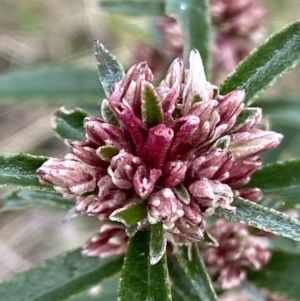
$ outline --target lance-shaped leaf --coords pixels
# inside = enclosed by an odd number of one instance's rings
[[[236,212],[229,212],[221,208],[217,208],[216,213],[220,216],[224,217],[230,221],[239,222],[243,222],[249,225],[268,232],[295,240],[300,242],[300,222],[297,220],[292,218],[287,215],[273,209],[265,207],[255,203],[245,200],[241,198],[236,198],[232,204],[232,205],[236,207]]]
[[[172,187],[172,190],[177,197],[179,199],[184,203],[188,205],[190,202],[190,195],[188,191],[183,184],[179,184],[179,185]]]
[[[4,196],[2,201],[3,205],[0,211],[20,210],[25,209],[32,207],[51,208],[56,209],[70,210],[75,206],[75,202],[69,199],[62,198],[62,195],[57,193],[44,191],[26,190],[21,190],[19,191],[15,191],[11,192]]]
[[[100,5],[106,10],[112,13],[135,15],[142,16],[140,15],[155,16],[160,16],[164,15],[164,10],[165,6],[163,0],[146,0],[142,1],[134,0],[101,0]]]
[[[101,300],[106,301],[112,301],[117,300],[117,291],[119,279],[120,275],[118,274],[110,278],[106,279],[98,285],[94,287],[87,292],[82,293],[72,297],[66,301],[97,301]]]
[[[104,121],[109,122],[107,123],[113,124],[118,126],[119,124],[118,120],[114,114],[114,113],[111,108],[109,104],[107,99],[104,99],[101,104],[101,115]]]
[[[257,117],[262,113],[262,109],[261,108],[257,108],[247,107],[243,109],[243,110],[238,116],[236,122],[234,126],[231,130],[232,132],[235,131],[236,131],[251,120],[255,119]]]
[[[29,188],[37,190],[45,190],[54,191],[50,186],[45,186],[39,183],[36,173],[36,170],[48,159],[47,157],[28,155],[30,154],[19,154],[15,155],[0,155],[0,188],[4,187],[9,186],[20,188]]]
[[[93,102],[99,99],[103,93],[97,77],[97,71],[92,69],[71,67],[48,66],[36,69],[28,70],[16,71],[4,74],[0,76],[0,99],[5,99],[9,98],[15,100],[22,100],[26,99],[31,100],[44,100],[51,101],[55,100],[60,101],[63,99],[69,103],[76,103],[84,101]]]
[[[110,159],[111,159],[119,153],[119,149],[113,146],[102,146],[97,149],[97,152],[100,158],[105,161],[110,161]]]
[[[86,116],[87,118],[87,113],[79,109],[71,110],[67,110],[63,108],[57,111],[53,117],[52,121],[52,125],[55,131],[62,139],[77,140],[85,140],[85,130],[83,125],[83,121]]]
[[[187,275],[190,280],[192,285],[197,293],[201,301],[217,301],[217,297],[212,285],[210,278],[206,270],[206,268],[202,259],[200,256],[197,245],[193,244],[191,248],[191,258],[189,258],[188,250],[186,246],[180,248],[180,254],[179,261],[184,268]]]
[[[147,210],[146,205],[144,202],[136,201],[138,202],[133,202],[128,204],[122,208],[116,210],[109,216],[110,220],[119,222],[123,223],[126,227],[133,226],[144,219],[147,215]]]
[[[288,26],[268,39],[264,44],[259,47],[250,55],[246,59],[242,61],[232,74],[225,80],[221,87],[220,92],[221,94],[225,94],[236,89],[246,89],[246,94],[245,103],[248,105],[252,103],[268,86],[272,84],[289,69],[295,67],[300,58],[300,21],[298,21]]]
[[[143,123],[149,128],[162,123],[163,121],[163,112],[161,104],[161,102],[153,86],[149,83],[145,81],[144,81],[142,85],[142,115]]]
[[[300,261],[300,254],[291,254],[283,252],[273,252],[270,263],[262,269],[256,272],[252,271],[248,271],[248,280],[254,283],[258,286],[266,288],[273,292],[277,293],[285,297],[296,301],[300,301],[299,271]]]
[[[131,238],[129,244],[127,252],[125,256],[120,282],[118,297],[119,301],[147,300],[156,301],[171,301],[171,293],[168,278],[168,273],[166,260],[166,256],[165,254],[158,263],[154,265],[150,265],[149,245],[150,235],[149,231],[139,231]]]
[[[21,273],[15,276],[9,280],[5,281],[0,284],[0,295],[2,300],[19,301],[53,301],[64,300],[89,288],[94,285],[100,284],[105,279],[114,275],[120,271],[123,260],[122,256],[111,257],[106,259],[102,259],[93,257],[83,257],[79,249],[71,252],[62,254],[55,258],[51,259],[32,269]]]
[[[98,41],[95,41],[95,53],[97,61],[99,73],[99,78],[105,94],[107,98],[112,94],[115,88],[115,83],[116,83],[123,79],[124,75],[124,70],[122,66],[114,56]]]
[[[282,204],[281,208],[286,210],[295,208],[298,209],[300,208],[299,200],[300,182],[300,159],[283,162],[279,162],[273,163],[266,165],[261,169],[254,173],[249,184],[246,186],[253,187],[259,187],[263,192],[265,199],[269,199],[274,201],[274,205],[279,200]]]
[[[189,56],[191,50],[197,49],[201,55],[206,75],[209,76],[210,66],[210,52],[211,26],[210,13],[209,8],[210,4],[208,0],[166,0],[166,13],[171,15],[175,15],[181,25],[185,39],[184,56],[184,60],[186,64],[188,64]]]
[[[168,266],[171,282],[172,280],[172,299],[173,301],[177,300],[184,301],[196,301],[201,300],[198,295],[193,286],[190,279],[187,276],[183,268],[179,262],[178,257],[179,256],[171,255],[172,254],[168,255]]]
[[[161,222],[156,224],[151,225],[150,238],[150,264],[153,265],[158,263],[161,259],[165,253],[166,249],[166,239],[164,236],[164,231],[162,223]]]

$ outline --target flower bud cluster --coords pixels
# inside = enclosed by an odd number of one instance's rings
[[[94,116],[86,117],[84,121],[86,141],[66,142],[71,152],[61,159],[51,158],[40,167],[37,172],[40,182],[52,186],[66,198],[76,198],[76,213],[95,216],[102,220],[107,220],[116,211],[126,206],[134,200],[140,200],[147,208],[147,225],[162,222],[164,228],[180,245],[204,239],[205,216],[213,214],[217,207],[230,211],[236,210],[232,204],[234,196],[240,196],[256,202],[263,196],[259,188],[243,188],[249,182],[251,174],[261,166],[260,153],[273,149],[281,142],[282,135],[269,131],[257,129],[261,118],[261,109],[245,118],[250,108],[244,108],[245,91],[237,90],[222,96],[218,94],[217,87],[207,82],[199,53],[195,50],[190,53],[190,69],[185,69],[181,59],[176,59],[171,65],[165,78],[157,88],[152,85],[153,75],[146,63],[141,63],[132,67],[121,81],[115,85],[115,90],[107,101],[118,122],[113,124]],[[99,246],[90,245],[92,249],[102,250]],[[101,234],[97,241],[105,242]]]

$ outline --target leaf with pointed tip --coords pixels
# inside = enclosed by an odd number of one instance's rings
[[[184,185],[183,184],[179,184],[179,185],[172,187],[172,190],[177,197],[179,199],[184,203],[188,205],[190,202],[190,195],[188,191]]]
[[[172,288],[171,286],[173,300],[184,301],[197,301],[197,300],[201,301],[190,280],[187,276],[184,270],[184,269],[179,262],[178,258],[179,257],[171,254],[168,254],[168,266],[170,278],[172,283]]]
[[[254,118],[254,119],[259,116],[262,112],[262,110],[261,108],[251,107],[247,107],[243,109],[243,110],[238,116],[236,122],[234,126],[231,130],[231,132],[236,131],[248,122]]]
[[[217,301],[217,297],[203,261],[199,253],[197,245],[194,243],[191,248],[191,258],[189,259],[187,246],[180,247],[180,254],[179,261],[184,268],[187,275],[191,282],[191,283],[198,295],[200,300],[205,301]]]
[[[168,278],[168,272],[166,260],[166,255],[164,255],[160,261],[156,265],[151,265],[149,255],[150,234],[149,231],[139,231],[130,239],[128,249],[126,254],[122,271],[118,296],[119,301],[147,300],[156,301],[171,301],[171,293]]]
[[[105,121],[111,124],[118,126],[119,124],[118,120],[115,115],[111,108],[107,99],[104,99],[101,104],[101,115],[104,121]]]
[[[166,13],[168,14],[177,16],[178,20],[181,25],[185,39],[184,56],[184,60],[186,64],[188,64],[190,51],[194,49],[197,49],[201,55],[206,75],[209,77],[210,67],[211,33],[211,28],[210,9],[209,11],[210,4],[208,0],[166,0]]]
[[[163,122],[163,112],[160,99],[155,91],[154,87],[149,83],[147,82],[143,82],[142,87],[142,115],[143,123],[149,128],[150,128]]]
[[[248,201],[241,198],[235,198],[232,205],[236,207],[236,212],[230,212],[225,210],[221,208],[217,208],[216,213],[220,216],[224,217],[230,221],[239,222],[243,222],[249,225],[268,232],[295,240],[300,242],[300,222],[297,220],[292,218],[287,215],[273,209],[262,206],[253,202]]]
[[[53,127],[55,131],[62,139],[75,140],[85,140],[85,130],[83,124],[84,118],[88,116],[85,112],[79,109],[71,110],[67,110],[61,107],[55,114],[53,120]]]
[[[26,190],[20,190],[18,191],[14,191],[9,193],[3,197],[2,206],[0,210],[1,212],[15,210],[19,210],[26,209],[32,207],[50,208],[57,209],[70,210],[75,204],[73,200],[63,198],[62,195],[57,193],[44,191]]]
[[[53,191],[53,187],[43,185],[39,183],[36,171],[48,158],[47,157],[28,155],[30,154],[11,154],[9,155],[0,155],[0,188],[8,186],[19,188],[29,188],[37,190],[44,190]]]
[[[156,224],[151,225],[150,240],[150,264],[153,265],[158,263],[161,259],[165,253],[166,249],[166,239],[164,236],[164,232],[163,225],[161,222]]]
[[[246,93],[245,104],[250,105],[263,92],[265,91],[267,87],[274,84],[276,80],[284,74],[287,70],[296,66],[300,58],[300,20],[286,27],[271,37],[254,51],[245,59],[241,62],[232,74],[231,73],[221,86],[220,91],[223,95],[237,89],[245,89]]]
[[[115,88],[115,84],[123,79],[124,75],[124,70],[122,66],[114,56],[97,40],[95,43],[95,53],[98,64],[99,76],[100,81],[104,91],[107,98],[111,96]]]
[[[104,280],[101,284],[102,285],[97,285],[91,289],[87,292],[82,293],[72,297],[66,301],[97,301],[101,300],[106,301],[113,301],[117,300],[117,291],[119,279],[120,275],[118,274],[114,276]]]
[[[299,199],[300,181],[300,160],[296,159],[283,162],[278,162],[269,164],[264,166],[253,174],[249,183],[246,187],[258,187],[262,190],[264,195],[264,199],[268,199],[273,201],[274,205],[279,201],[281,202],[280,210],[296,209],[300,209]]]
[[[300,301],[299,271],[300,261],[300,254],[291,254],[277,251],[272,253],[271,261],[262,269],[258,271],[248,271],[248,280],[254,283],[258,286],[266,288],[273,292],[281,295],[292,300]]]
[[[117,256],[104,259],[93,257],[83,257],[79,249],[74,251],[62,254],[55,258],[46,261],[39,266],[19,274],[5,281],[0,284],[0,295],[2,300],[19,301],[51,301],[64,300],[89,288],[94,285],[100,284],[105,279],[119,272],[121,268],[123,260],[123,256]]]
[[[111,214],[109,218],[110,220],[119,222],[123,223],[127,227],[136,225],[136,224],[144,219],[147,215],[147,210],[146,205],[144,202],[140,201],[135,201],[137,202],[133,202],[126,205],[122,208],[116,210]]]
[[[131,15],[135,15],[142,16],[140,15],[155,16],[164,16],[164,10],[165,6],[163,0],[146,0],[142,1],[132,0],[101,0],[100,3],[101,7],[102,7],[109,12],[114,13],[127,14]]]
[[[100,158],[105,161],[110,161],[110,159],[117,155],[119,153],[119,149],[113,146],[102,146],[97,149],[97,152]]]

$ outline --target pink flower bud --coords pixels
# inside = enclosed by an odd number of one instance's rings
[[[128,238],[125,231],[124,227],[120,225],[110,224],[105,224],[101,226],[101,227],[98,233],[89,240],[83,247],[82,254],[88,256],[98,256],[102,258],[108,257],[124,253],[127,248]]]
[[[118,187],[122,189],[129,189],[133,187],[133,178],[137,168],[141,163],[141,161],[139,158],[127,153],[123,150],[121,150],[119,154],[115,156],[111,159],[110,165],[108,168],[108,173],[111,177],[113,183]]]
[[[70,198],[81,195],[87,192],[95,190],[98,173],[101,174],[101,169],[102,168],[98,169],[92,166],[88,165],[83,162],[73,154],[67,154],[64,159],[49,158],[37,171],[40,183],[48,185],[52,185],[56,191],[60,192],[65,198]]]
[[[188,187],[190,194],[198,201],[199,205],[209,209],[206,213],[210,214],[214,214],[214,208],[221,207],[225,209],[230,211],[234,211],[236,209],[230,205],[233,200],[233,192],[229,186],[218,181],[213,181],[203,178],[203,179],[196,181]]]
[[[274,132],[269,131],[265,131],[256,129],[249,132],[239,132],[231,135],[231,141],[229,149],[233,154],[236,159],[241,159],[254,156],[267,151],[273,149],[279,145],[283,137],[282,135]]]
[[[229,175],[228,169],[229,170],[233,163],[233,158],[230,151],[225,151],[218,149],[206,153],[198,157],[192,161],[191,167],[189,170],[189,177],[194,180],[199,180],[204,177],[209,179],[218,180],[222,180],[226,179]]]
[[[259,202],[263,198],[263,194],[261,190],[258,188],[243,188],[245,189],[240,189],[236,191],[235,192],[235,196],[238,196],[245,199],[255,202]]]
[[[165,187],[173,187],[181,183],[185,178],[185,176],[187,168],[187,162],[177,160],[175,161],[171,161],[165,164],[163,170],[163,172],[162,181]]]
[[[136,192],[142,199],[146,199],[152,192],[154,188],[156,182],[162,174],[161,170],[155,169],[147,169],[145,166],[141,165],[137,168],[133,181],[133,185]]]
[[[174,223],[178,218],[182,217],[184,213],[182,209],[182,202],[180,202],[174,194],[172,190],[168,188],[165,188],[151,195],[148,204],[148,220],[150,224],[154,224],[162,221],[166,229],[170,229],[174,227]]]

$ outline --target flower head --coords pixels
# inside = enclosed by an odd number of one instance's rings
[[[262,193],[258,188],[242,188],[250,179],[251,174],[260,167],[261,161],[258,155],[263,152],[275,148],[281,141],[282,135],[269,131],[257,129],[261,118],[261,110],[244,108],[245,91],[237,90],[223,96],[219,95],[217,87],[207,82],[199,53],[195,50],[190,53],[190,69],[185,69],[181,59],[176,59],[171,65],[165,78],[157,88],[152,85],[153,75],[146,63],[141,63],[132,67],[121,81],[115,85],[115,90],[108,100],[111,109],[118,121],[118,125],[92,116],[85,118],[86,141],[67,142],[70,152],[62,159],[51,158],[40,167],[37,172],[40,182],[51,185],[66,198],[75,198],[77,213],[96,216],[102,220],[109,219],[112,214],[137,198],[147,206],[147,225],[161,222],[170,237],[179,244],[203,240],[205,216],[213,214],[216,208],[221,207],[226,210],[234,211],[232,204],[234,196],[243,196],[254,201],[260,200]],[[254,110],[257,114],[250,114],[248,118],[243,118],[249,110]],[[102,231],[97,242],[105,242]],[[100,247],[93,243],[92,248]]]

